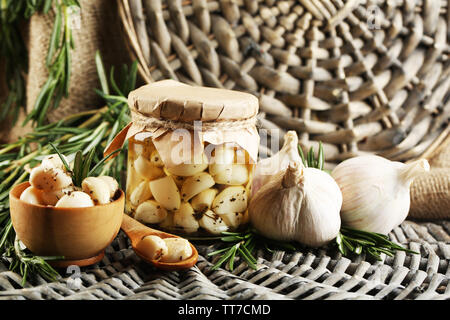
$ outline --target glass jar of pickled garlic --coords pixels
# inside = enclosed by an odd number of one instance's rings
[[[237,230],[248,223],[248,207],[253,173],[258,151],[259,137],[255,125],[255,117],[258,111],[258,99],[252,95],[241,92],[216,88],[194,87],[171,80],[164,80],[141,87],[129,94],[129,105],[132,116],[132,124],[128,127],[126,136],[129,140],[126,194],[126,211],[136,219],[155,228],[178,234],[208,235]]]

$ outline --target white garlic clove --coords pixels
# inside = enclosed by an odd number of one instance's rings
[[[134,167],[136,171],[139,175],[145,179],[152,180],[159,178],[165,175],[162,169],[153,165],[152,163],[143,156],[141,154],[133,163]]]
[[[184,163],[177,165],[173,167],[167,168],[167,171],[172,174],[178,176],[189,177],[201,172],[205,170],[208,166],[208,160],[205,154],[203,152],[202,156],[202,160],[200,161],[192,161],[192,163]]]
[[[137,220],[141,222],[151,224],[155,224],[160,223],[166,219],[167,213],[166,209],[162,207],[159,203],[153,200],[148,200],[141,203],[136,209],[134,217]]]
[[[117,180],[112,177],[108,176],[99,176],[98,178],[102,180],[108,185],[110,193],[110,198],[113,198],[115,194],[119,188],[119,184],[118,184]]]
[[[82,182],[82,191],[90,195],[95,205],[106,204],[110,202],[110,190],[108,184],[103,180],[96,177],[86,177]]]
[[[130,196],[130,201],[132,205],[136,207],[138,206],[145,201],[151,198],[152,194],[150,188],[149,181],[145,180],[144,180],[134,189]]]
[[[211,175],[205,172],[201,172],[191,177],[187,178],[183,184],[181,189],[181,193],[182,201],[187,201],[196,195],[205,190],[213,186],[215,182]]]
[[[173,214],[172,212],[168,212],[166,217],[163,221],[159,223],[159,227],[165,230],[169,230],[173,229],[174,225],[173,218]]]
[[[235,152],[233,147],[228,147],[224,145],[216,147],[210,160],[209,169],[210,174],[214,176],[219,173],[230,169],[235,157]]]
[[[44,204],[47,205],[55,206],[56,204],[64,195],[69,194],[73,192],[78,190],[72,185],[70,186],[60,190],[50,191],[46,192],[42,192],[41,197]]]
[[[230,169],[225,170],[220,172],[214,176],[214,179],[217,184],[236,185],[241,185],[245,184],[248,180],[249,177],[248,172],[247,166],[243,164],[233,164]]]
[[[186,259],[192,256],[193,251],[191,246],[189,242],[185,239],[181,238],[165,238],[164,241],[168,249],[168,253],[162,256],[160,260],[162,262],[178,262]]]
[[[45,203],[42,198],[42,191],[32,186],[29,186],[22,192],[19,199],[25,202],[36,205],[45,205]]]
[[[180,209],[174,212],[173,217],[174,226],[177,228],[179,227],[183,229],[183,231],[187,233],[191,233],[196,232],[199,227],[199,224],[194,215],[195,213],[192,207],[189,203],[185,202],[183,202],[180,207]]]
[[[169,172],[166,167],[163,167],[163,169],[164,173],[168,176],[171,176],[173,179],[178,188],[181,189],[182,186],[184,182],[188,177],[180,176],[175,175]]]
[[[199,224],[203,229],[212,234],[221,234],[221,232],[227,231],[229,228],[222,218],[211,210],[207,210],[209,211],[205,212],[199,221]]]
[[[41,161],[41,165],[44,167],[49,168],[59,168],[64,170],[65,168],[64,164],[58,154],[51,154],[47,156]],[[66,156],[62,155],[62,156],[68,165],[69,163],[69,162]]]
[[[244,220],[244,213],[226,213],[228,214],[223,214],[219,216],[224,220],[225,224],[231,228],[231,229],[235,229],[242,225]]]
[[[38,189],[46,191],[53,191],[62,189],[67,187],[72,184],[72,180],[70,176],[63,170],[59,168],[53,168],[45,167],[41,166],[36,167],[31,170],[29,181],[32,186]]]
[[[209,209],[211,208],[213,202],[216,195],[217,195],[218,191],[217,189],[208,189],[201,192],[191,199],[191,204],[193,208],[196,212],[204,212]]]
[[[240,186],[231,186],[226,188],[221,192],[217,195],[212,204],[212,209],[215,213],[219,214],[236,213],[244,212],[247,208],[247,203],[248,199],[247,192],[244,187]]]
[[[151,153],[150,160],[150,161],[154,166],[159,167],[163,167],[164,165],[164,164],[157,150],[156,149]]]
[[[166,177],[151,181],[150,184],[150,189],[152,194],[156,201],[160,203],[163,207],[170,211],[174,210],[178,210],[180,207],[181,200],[179,191],[172,177],[166,175]]]
[[[77,208],[80,207],[90,207],[94,206],[94,203],[90,196],[86,193],[81,191],[76,191],[69,194],[65,195],[56,203],[55,207]]]
[[[136,248],[140,253],[146,257],[151,260],[160,260],[164,256],[168,254],[168,248],[165,241],[161,238],[154,235],[150,235],[145,237],[137,244]]]

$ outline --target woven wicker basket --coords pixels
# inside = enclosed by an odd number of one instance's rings
[[[427,156],[448,136],[450,109],[450,67],[448,38],[450,34],[450,11],[446,0],[427,0],[366,1],[362,0],[299,0],[295,1],[255,0],[167,0],[120,0],[119,10],[128,49],[139,64],[139,72],[145,81],[150,82],[166,78],[172,78],[186,83],[247,91],[259,97],[261,113],[259,117],[261,127],[268,129],[297,130],[303,149],[317,148],[318,141],[323,141],[327,161],[335,163],[352,156],[373,153],[395,160],[404,161]]]

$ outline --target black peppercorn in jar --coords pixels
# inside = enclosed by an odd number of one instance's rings
[[[153,227],[180,234],[219,234],[224,231],[233,231],[248,222],[248,206],[253,172],[258,152],[259,138],[255,125],[258,108],[258,99],[250,94],[231,90],[191,86],[171,80],[164,80],[141,87],[130,93],[128,98],[133,122],[117,136],[118,140],[129,139],[126,196],[126,211],[136,219]],[[114,141],[108,149],[112,151],[117,142]]]

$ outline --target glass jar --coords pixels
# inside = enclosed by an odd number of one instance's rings
[[[239,230],[247,224],[249,220],[247,209],[251,192],[251,184],[258,150],[259,138],[255,125],[255,118],[258,108],[258,100],[250,94],[222,89],[193,87],[170,80],[164,80],[140,88],[130,93],[129,99],[134,128],[128,131],[129,143],[126,194],[126,212],[139,221],[152,227],[177,234],[209,235],[229,231]],[[178,114],[191,114],[188,120],[179,117],[176,121],[162,114],[164,110],[160,110],[158,119],[154,115],[156,101],[164,101],[165,108],[184,108]],[[200,105],[210,113],[216,108],[222,110],[215,112],[223,118],[207,119],[207,113],[203,109],[196,118],[192,116],[192,110]],[[161,90],[169,87],[173,90]],[[194,121],[202,123],[194,125]]]

